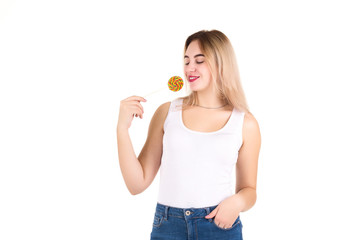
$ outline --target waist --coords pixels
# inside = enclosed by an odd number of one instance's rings
[[[182,208],[174,207],[157,202],[156,208],[156,212],[164,216],[172,216],[186,218],[184,217],[189,218],[189,217],[194,218],[202,218],[209,214],[210,214],[210,212],[214,210],[218,205],[204,207],[198,208]]]

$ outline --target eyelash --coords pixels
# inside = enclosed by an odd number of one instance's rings
[[[204,61],[202,62],[195,62],[199,64],[204,63]],[[188,65],[190,63],[185,63],[185,65]]]

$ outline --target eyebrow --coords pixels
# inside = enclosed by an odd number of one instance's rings
[[[199,57],[199,56],[206,57],[202,54],[198,54],[194,56],[194,58]],[[186,54],[184,57],[185,58],[189,58]]]

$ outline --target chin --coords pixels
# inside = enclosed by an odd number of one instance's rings
[[[191,87],[189,88],[193,91],[197,91],[198,92],[206,90],[208,87],[198,86],[193,86],[195,87]]]

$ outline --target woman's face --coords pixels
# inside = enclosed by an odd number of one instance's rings
[[[193,40],[189,45],[185,53],[184,60],[184,71],[186,78],[190,85],[191,91],[200,91],[208,88],[211,82],[211,73],[209,67],[205,61],[205,57],[201,51],[197,40]]]

